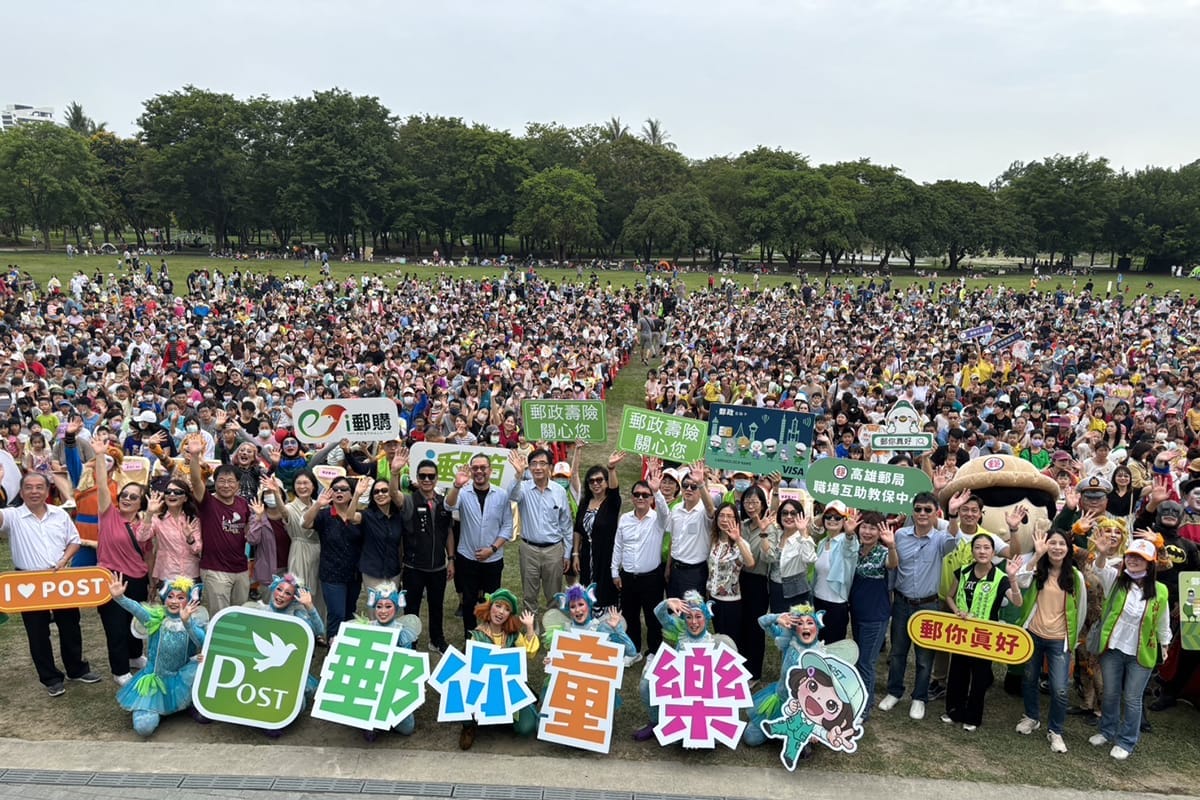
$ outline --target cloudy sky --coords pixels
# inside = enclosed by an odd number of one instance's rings
[[[520,133],[528,120],[581,125],[618,116],[636,132],[647,117],[659,118],[683,154],[694,158],[737,153],[761,144],[802,152],[815,164],[864,157],[898,166],[920,182],[947,177],[988,182],[1014,161],[1085,151],[1132,170],[1147,164],[1177,165],[1200,158],[1200,109],[1193,86],[1200,71],[1200,0],[596,0],[401,1],[217,0],[189,3],[43,1],[7,7],[0,104],[53,105],[59,113],[73,99],[119,134],[133,134],[144,99],[190,84],[239,96],[291,97],[333,87],[379,97],[396,115],[426,113],[457,116]]]

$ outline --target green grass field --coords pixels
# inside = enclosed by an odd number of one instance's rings
[[[1200,780],[1200,742],[1195,735],[1200,717],[1188,704],[1152,717],[1155,732],[1145,735],[1134,757],[1136,770],[1109,759],[1106,748],[1091,748],[1086,740],[1096,729],[1085,726],[1079,717],[1068,717],[1065,734],[1070,754],[1051,755],[1042,730],[1027,738],[1013,732],[1022,710],[1019,701],[1004,694],[998,683],[989,694],[984,726],[972,734],[939,722],[940,703],[931,703],[924,721],[909,720],[906,701],[890,713],[874,712],[857,755],[837,755],[817,746],[815,758],[797,769],[983,781],[1074,789],[1190,793]],[[18,618],[0,627],[0,726],[11,735],[32,739],[86,739],[136,741],[127,715],[113,701],[114,685],[108,680],[102,629],[94,612],[83,612],[85,650],[95,670],[107,677],[100,686],[71,685],[65,698],[47,699],[28,660],[24,631]],[[630,761],[664,760],[680,764],[726,764],[761,767],[782,773],[777,742],[755,749],[692,751],[630,741],[630,734],[647,720],[637,694],[640,665],[626,673],[622,694],[626,700],[615,716],[613,746],[610,756],[591,755],[537,741],[518,740],[507,730],[481,732],[475,750],[517,756],[547,756],[572,759],[615,758]],[[417,733],[411,740],[385,735],[373,747],[376,751],[409,748],[457,753],[458,725],[436,724],[436,699],[432,694],[417,715]],[[221,724],[199,727],[182,715],[166,720],[153,739],[186,746],[192,743],[267,743],[258,732]],[[366,747],[356,731],[302,717],[277,744]],[[641,405],[645,367],[631,364],[620,372],[608,397],[610,441],[615,442],[623,405]],[[41,281],[56,273],[64,282],[75,268],[94,270],[94,259],[2,253],[0,264],[18,263]],[[170,260],[177,284],[194,265],[230,270],[236,265],[246,269],[247,263],[195,257],[177,257]],[[461,623],[453,616],[458,600],[450,594],[444,608],[450,641],[461,641]],[[580,459],[581,468],[606,461],[609,448],[593,444]],[[434,276],[440,270],[376,264],[368,269],[382,276],[397,270]],[[521,580],[515,555],[505,563],[504,585],[519,590]],[[642,279],[634,272],[602,272],[599,279],[623,286]],[[765,677],[774,678],[779,670],[779,652],[768,643]],[[1154,280],[1155,292],[1178,288],[1190,294],[1192,284],[1186,281]],[[637,473],[636,459],[627,459],[620,472],[625,492]],[[251,268],[283,271],[299,266],[294,262],[248,262]],[[531,659],[530,684],[539,690],[543,684],[541,660]],[[1028,275],[971,282],[1028,286]],[[684,275],[690,288],[706,286],[706,273]],[[474,276],[498,273],[496,269],[460,268],[453,273]],[[361,274],[362,266],[337,264],[334,275]],[[1134,293],[1143,290],[1146,280],[1137,276],[1129,279]],[[7,546],[0,549],[0,568],[11,567]],[[765,276],[764,287],[784,283],[785,277]],[[574,272],[549,271],[551,276],[574,280]],[[879,665],[881,682],[886,674],[886,652]],[[326,652],[318,650],[314,670]],[[1107,275],[1096,277],[1102,291]],[[917,278],[900,278],[898,285]]]

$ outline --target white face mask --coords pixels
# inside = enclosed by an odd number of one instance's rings
[[[198,432],[199,428],[196,424],[188,424],[184,427],[188,433],[193,433]]]

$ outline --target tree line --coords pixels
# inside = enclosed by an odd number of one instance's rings
[[[955,269],[964,258],[993,254],[1070,260],[1102,253],[1142,260],[1150,272],[1200,259],[1200,160],[1178,168],[1151,166],[1133,172],[1115,171],[1103,157],[1056,155],[1012,166],[988,185],[956,180],[916,183],[895,167],[860,161],[813,165],[802,154],[760,146],[737,155],[690,160],[678,153],[660,121],[651,118],[636,135],[619,119],[577,127],[530,122],[520,136],[448,116],[395,116],[375,98],[335,89],[283,101],[262,96],[245,100],[189,86],[145,100],[136,135],[122,138],[89,119],[76,102],[67,111],[67,126],[23,125],[0,134],[0,231],[13,236],[27,226],[41,232],[47,248],[54,229],[79,238],[97,224],[107,234],[129,230],[146,246],[148,231],[204,230],[219,248],[229,244],[285,246],[314,235],[340,249],[369,245],[381,252],[420,254],[435,246],[443,257],[536,253],[562,259],[663,254],[715,260],[756,249],[763,260],[785,259],[792,266],[811,259],[836,267],[849,253],[872,251],[885,263],[934,256]]]

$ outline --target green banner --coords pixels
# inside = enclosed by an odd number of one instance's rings
[[[1179,576],[1179,589],[1181,648],[1188,650],[1200,650],[1200,572],[1181,572]]]
[[[704,457],[707,434],[707,423],[700,420],[646,410],[627,405],[623,411],[618,443],[618,450],[680,463],[690,463]]]
[[[608,440],[606,408],[603,400],[556,400],[526,399],[521,402],[525,436],[528,441],[568,442],[581,441],[588,443],[602,443]]]
[[[806,477],[808,490],[815,500],[824,504],[839,499],[849,507],[861,510],[873,510],[885,513],[911,513],[912,499],[918,493],[932,490],[932,481],[926,473],[919,469],[845,459],[826,458],[811,462]]]

